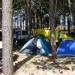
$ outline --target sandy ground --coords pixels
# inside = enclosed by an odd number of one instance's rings
[[[13,61],[14,69],[14,75],[75,75],[75,57],[66,57],[58,58],[56,61],[58,62],[53,62],[51,57],[42,56],[38,55],[28,55],[17,52],[14,52],[13,56],[14,62]],[[4,74],[0,72],[0,75],[2,75]]]
[[[15,52],[14,55],[15,58],[15,55],[17,60],[16,61],[14,60],[15,71],[14,75],[75,75],[75,57],[68,57],[58,58],[56,61],[58,62],[53,62],[51,57],[42,56],[38,55],[35,56],[34,54],[34,56],[22,54],[17,52]]]

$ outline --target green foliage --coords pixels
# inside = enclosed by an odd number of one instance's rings
[[[26,2],[26,0],[13,0],[13,9],[18,10],[19,10],[23,8],[25,8]]]

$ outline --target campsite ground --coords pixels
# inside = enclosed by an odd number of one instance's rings
[[[38,55],[31,55],[33,56],[30,55],[22,54],[18,52],[15,52],[14,55],[14,59],[15,57],[14,62],[14,67],[15,65],[14,70],[15,71],[14,75],[75,75],[75,57],[61,57],[63,58],[59,57],[56,61],[58,62],[57,63],[53,62],[51,57],[42,56]]]
[[[14,63],[13,62],[14,66],[14,75],[75,75],[75,57],[61,57],[63,58],[59,57],[56,61],[57,61],[57,63],[53,62],[51,57],[42,56],[38,55],[28,55],[20,53],[17,51],[15,51],[13,55]],[[0,75],[3,75],[1,72]]]

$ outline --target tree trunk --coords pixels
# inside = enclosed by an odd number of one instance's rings
[[[51,30],[51,41],[52,53],[53,60],[55,60],[56,56],[56,47],[55,34],[55,20],[54,16],[55,12],[54,4],[54,0],[49,0],[49,4],[50,2],[49,7],[49,22]]]
[[[73,24],[72,25],[73,21],[73,14],[71,8],[72,10],[71,5],[71,0],[68,0],[68,6],[70,11],[70,15],[69,18],[70,16],[69,20],[70,18],[69,22],[70,22],[68,25],[68,33],[70,33],[70,28]]]
[[[26,19],[27,23],[26,22],[27,26],[27,29],[30,34],[31,32],[30,31],[32,30],[30,30],[32,22],[31,21],[31,0],[26,0],[27,4],[26,13],[26,17],[27,21]]]
[[[35,11],[35,30],[37,27],[37,15]]]
[[[25,22],[26,20],[25,26],[25,30],[28,31],[28,27],[27,22],[28,24],[27,13],[27,2],[26,0],[26,4],[25,13]]]
[[[12,0],[2,0],[2,9],[3,7],[2,12],[2,38],[3,42],[2,40],[3,45],[2,43],[3,49],[3,53],[2,51],[3,55],[3,71],[4,75],[13,75],[13,65],[12,52]]]

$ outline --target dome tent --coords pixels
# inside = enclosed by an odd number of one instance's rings
[[[62,41],[62,42],[58,48],[57,49],[57,56],[75,56],[75,44],[74,40],[66,40]]]
[[[28,41],[21,49],[20,52],[25,53],[40,54],[43,55],[49,55],[51,52],[51,48],[49,43],[42,37],[35,37],[37,38],[33,38]]]
[[[36,47],[33,43],[34,39],[36,40],[37,39],[33,38],[31,39],[26,43],[25,44],[20,50],[20,52],[25,53],[34,53],[34,55],[37,49]],[[35,50],[35,51],[34,52],[34,50]]]

